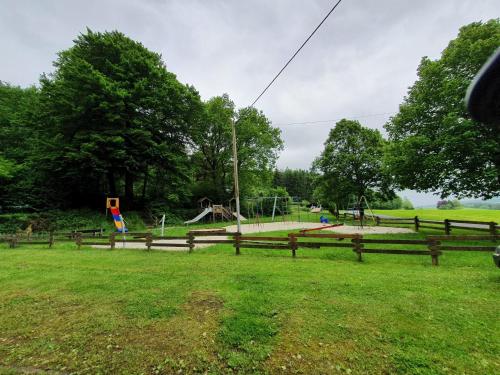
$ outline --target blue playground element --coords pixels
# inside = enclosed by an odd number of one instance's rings
[[[328,218],[327,218],[322,215],[321,217],[320,215],[320,222],[323,223],[329,223]]]

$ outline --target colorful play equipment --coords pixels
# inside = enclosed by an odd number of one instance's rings
[[[115,225],[117,229],[117,232],[121,233],[128,232],[128,230],[125,225],[125,222],[122,215],[121,214],[119,208],[119,198],[107,198],[106,203],[106,208],[109,209],[112,215]]]

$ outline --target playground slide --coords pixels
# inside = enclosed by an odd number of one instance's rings
[[[243,221],[248,220],[240,214],[240,220]],[[238,218],[238,216],[236,212],[232,212],[232,215],[235,217],[233,218]]]
[[[110,207],[110,209],[116,228],[119,233],[128,232],[128,230],[125,226],[125,223],[123,218],[120,212],[118,207]]]
[[[212,212],[212,208],[210,207],[206,208],[205,208],[203,212],[202,212],[194,218],[190,220],[183,222],[186,224],[191,224],[197,222],[208,214]]]

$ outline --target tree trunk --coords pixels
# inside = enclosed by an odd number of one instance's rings
[[[146,191],[147,189],[148,178],[149,172],[148,174],[148,169],[146,166],[145,170],[143,183],[142,192],[142,201],[145,202]]]
[[[116,197],[116,185],[114,177],[114,173],[112,170],[108,170],[107,175],[109,192],[111,196],[112,197]]]
[[[129,206],[132,206],[134,198],[134,193],[133,189],[134,179],[133,174],[126,170],[125,175],[125,197],[126,201]]]

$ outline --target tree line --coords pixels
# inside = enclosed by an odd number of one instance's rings
[[[226,204],[234,196],[233,183],[231,125],[233,120],[237,131],[238,161],[242,197],[285,195],[329,207],[345,208],[349,202],[364,196],[378,208],[411,207],[410,203],[396,196],[396,190],[438,191],[443,196],[489,198],[500,195],[500,131],[472,120],[467,114],[463,100],[467,87],[478,70],[500,43],[500,21],[496,19],[464,26],[435,61],[424,56],[418,68],[418,79],[409,89],[398,112],[385,125],[387,139],[379,131],[362,126],[358,121],[343,119],[330,131],[322,152],[309,170],[276,170],[276,161],[283,146],[280,132],[262,112],[252,107],[237,108],[228,95],[224,94],[202,101],[195,87],[181,83],[167,68],[161,56],[117,31],[100,33],[88,29],[76,38],[72,47],[58,53],[53,73],[42,75],[37,86],[21,88],[0,81],[0,205],[4,208],[102,208],[105,196],[121,196],[126,207],[138,209],[159,208],[173,211],[196,207],[196,201],[205,196],[218,203]]]
[[[23,89],[0,82],[0,199],[3,207],[30,207],[38,209],[91,207],[102,208],[105,196],[121,196],[126,207],[139,209],[156,205],[173,208],[192,207],[197,198],[208,196],[216,202],[226,203],[233,195],[233,175],[231,149],[231,121],[235,122],[238,134],[238,154],[242,195],[252,195],[271,185],[276,160],[283,145],[279,129],[273,127],[265,115],[255,108],[237,108],[226,93],[203,102],[195,87],[179,82],[174,74],[168,71],[160,55],[148,50],[141,44],[116,31],[101,33],[88,30],[76,38],[72,47],[59,53],[52,73],[42,75],[39,85]]]

